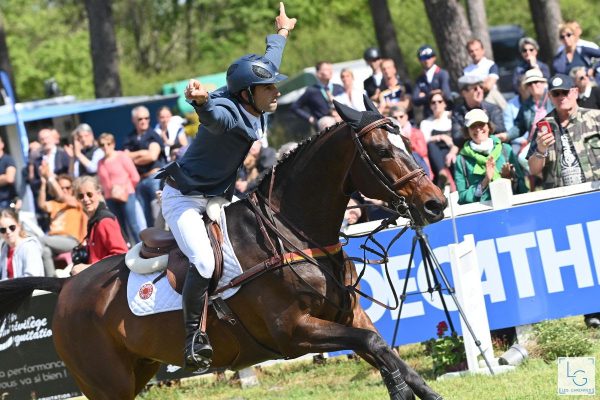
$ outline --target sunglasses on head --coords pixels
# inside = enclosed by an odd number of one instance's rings
[[[562,40],[564,40],[565,38],[569,38],[573,36],[573,34],[571,33],[567,33],[563,35],[561,35],[558,37]]]
[[[15,225],[11,225],[7,227],[0,227],[0,234],[6,234],[9,229],[10,231],[13,232],[16,230],[17,226]]]
[[[78,192],[77,197],[79,200],[83,200],[86,195],[89,199],[93,198],[94,194],[93,192],[87,192],[85,193],[79,193]]]

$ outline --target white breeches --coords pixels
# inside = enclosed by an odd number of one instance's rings
[[[213,251],[202,217],[209,199],[203,196],[196,196],[184,195],[178,190],[166,184],[162,193],[162,211],[164,219],[170,228],[181,250],[198,270],[201,276],[208,279],[212,277],[215,266]]]

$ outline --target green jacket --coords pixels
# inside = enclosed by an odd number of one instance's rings
[[[476,164],[475,160],[469,156],[465,150],[466,146],[469,146],[469,140],[461,150],[457,157],[455,165],[454,177],[459,197],[458,204],[466,204],[481,201],[490,200],[491,198],[489,187],[485,188],[479,198],[476,195],[477,188],[486,175],[476,174],[473,171]],[[516,178],[513,182],[513,193],[518,194],[527,192],[528,190],[525,184],[523,172],[509,144],[503,143],[502,150],[496,162],[496,169],[499,173],[503,166],[507,161],[515,167]],[[499,140],[494,136],[492,136],[495,147]]]

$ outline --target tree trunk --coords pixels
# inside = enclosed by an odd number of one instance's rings
[[[458,79],[463,73],[463,68],[469,64],[471,60],[466,49],[466,42],[471,36],[471,32],[466,18],[464,9],[457,0],[424,0],[426,10],[431,26],[433,30],[439,52],[445,67],[450,74],[453,87],[456,88],[456,83]]]
[[[540,59],[551,66],[553,58],[560,45],[559,38],[559,32],[558,28],[559,24],[563,22],[559,2],[558,0],[529,0],[530,10],[536,33],[538,42],[540,46],[539,55]]]
[[[85,4],[88,17],[90,38],[90,43],[93,67],[95,94],[97,98],[122,96],[121,85],[118,64],[118,55],[113,17],[112,13],[111,0],[85,0]]]
[[[470,25],[473,38],[481,41],[485,50],[485,56],[490,59],[493,59],[493,51],[489,34],[485,5],[483,0],[467,0],[467,7]]]
[[[378,43],[383,57],[394,59],[398,73],[403,81],[409,82],[410,78],[408,72],[401,50],[398,43],[395,30],[388,5],[387,0],[369,0],[369,4]]]
[[[17,97],[16,92],[16,88],[13,74],[9,56],[8,48],[6,40],[6,34],[4,28],[4,24],[2,15],[0,12],[0,69],[6,72],[9,76],[15,98]]]

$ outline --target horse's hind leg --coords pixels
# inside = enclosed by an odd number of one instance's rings
[[[135,364],[135,395],[139,394],[150,380],[157,372],[161,363],[147,359],[139,359]]]
[[[421,377],[396,355],[375,330],[349,327],[328,321],[310,317],[301,320],[294,330],[294,333],[285,349],[287,354],[294,356],[314,352],[324,352],[344,350],[352,350],[360,355],[364,355],[366,360],[380,370],[392,400],[405,400],[414,399],[413,389],[421,399],[428,400],[443,399],[429,388]]]
[[[136,379],[132,356],[124,351],[119,351],[120,346],[114,342],[107,332],[97,329],[86,332],[86,336],[65,344],[63,335],[55,335],[55,342],[58,353],[65,363],[69,371],[86,397],[91,400],[133,400],[136,395]],[[53,330],[57,332],[56,325]],[[59,326],[58,332],[62,331]]]

